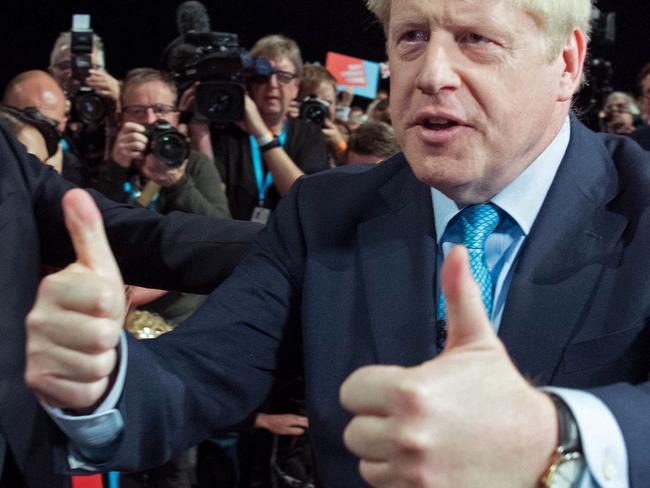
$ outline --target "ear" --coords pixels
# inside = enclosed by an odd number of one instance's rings
[[[560,81],[558,97],[558,100],[563,102],[571,99],[582,83],[584,66],[587,50],[587,43],[585,35],[581,29],[575,29],[567,39],[562,51],[561,56],[564,67]]]

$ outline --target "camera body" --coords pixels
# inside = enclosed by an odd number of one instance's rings
[[[112,111],[112,105],[109,101],[95,93],[93,89],[85,83],[92,65],[93,32],[90,26],[90,15],[73,15],[70,44],[72,80],[71,86],[75,87],[70,95],[71,106],[70,117],[70,122],[80,122],[87,125],[99,125],[104,118]]]
[[[306,120],[318,124],[322,129],[325,125],[325,121],[329,116],[329,111],[330,103],[324,100],[319,98],[315,95],[311,95],[306,97],[301,104],[299,111],[299,119]]]
[[[171,167],[179,167],[189,157],[190,151],[190,147],[185,136],[181,133],[175,127],[165,120],[159,119],[153,123],[145,126],[145,135],[148,139],[147,153],[152,153],[158,160]]]
[[[268,60],[261,58],[255,59],[245,50],[239,46],[237,34],[218,32],[190,32],[183,35],[183,42],[179,45],[185,53],[181,69],[172,70],[181,85],[181,89],[196,81],[200,82],[196,88],[194,113],[197,118],[222,125],[242,120],[244,116],[244,100],[247,78],[253,76],[270,77],[274,71]]]

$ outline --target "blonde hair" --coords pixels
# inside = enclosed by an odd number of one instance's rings
[[[508,0],[514,5],[522,8],[532,17],[542,32],[546,35],[548,44],[548,57],[553,60],[560,52],[567,37],[572,33],[574,29],[579,28],[588,39],[591,29],[592,0]],[[383,25],[386,32],[390,17],[390,0],[366,0],[367,7],[378,19]]]
[[[268,35],[258,40],[252,48],[250,52],[253,57],[264,57],[271,59],[283,57],[287,57],[294,65],[296,70],[296,74],[299,78],[302,72],[303,64],[300,48],[294,40],[282,35],[276,34]]]

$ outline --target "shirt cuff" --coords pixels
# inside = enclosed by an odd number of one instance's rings
[[[62,409],[49,406],[44,401],[39,402],[57,425],[68,438],[71,452],[80,452],[85,459],[96,459],[95,453],[103,457],[102,447],[108,446],[118,438],[123,429],[123,421],[121,413],[115,408],[123,392],[128,358],[128,351],[126,333],[122,329],[118,346],[118,353],[119,361],[118,372],[113,387],[104,400],[92,414],[86,415],[67,415]],[[70,467],[74,469],[87,469],[85,462],[77,459],[72,453],[69,457]]]
[[[570,409],[576,421],[579,430],[583,453],[591,476],[595,484],[583,484],[579,486],[598,486],[602,488],[629,488],[628,473],[628,458],[625,443],[622,432],[614,416],[604,403],[594,395],[580,390],[550,387],[542,389],[561,397]]]

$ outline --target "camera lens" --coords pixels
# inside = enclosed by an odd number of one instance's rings
[[[213,115],[217,115],[227,113],[231,109],[232,103],[232,98],[231,94],[225,91],[221,90],[214,90],[210,95],[207,109],[209,113]]]
[[[299,117],[304,120],[310,121],[319,125],[322,127],[325,125],[325,120],[328,115],[328,106],[321,100],[313,97],[309,97],[301,104]]]
[[[171,166],[179,166],[187,156],[187,144],[183,136],[177,133],[168,132],[161,135],[156,142],[155,154],[162,161]]]
[[[308,119],[318,123],[323,123],[325,116],[324,110],[320,107],[315,105],[308,108],[306,115]]]
[[[89,94],[80,96],[76,101],[76,110],[82,120],[86,122],[97,122],[102,120],[106,114],[106,106],[102,98],[95,94]]]

